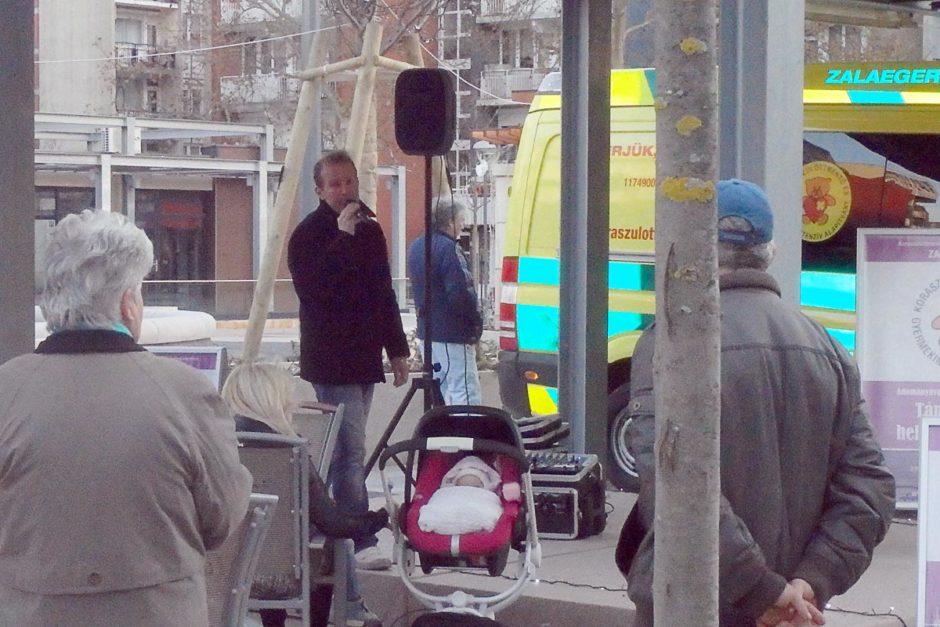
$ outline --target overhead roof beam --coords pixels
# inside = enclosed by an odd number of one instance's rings
[[[906,16],[910,20],[914,14],[933,16],[940,16],[940,11],[922,6],[923,2],[889,2],[874,0],[806,0],[806,14],[808,19],[822,19],[815,15],[829,15],[835,17],[842,15],[849,15],[848,10],[870,11],[873,20],[876,13],[896,13],[899,20]]]

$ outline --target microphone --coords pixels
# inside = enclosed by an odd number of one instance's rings
[[[353,200],[349,202],[354,202],[358,204],[358,208],[356,214],[359,221],[373,220],[373,217],[370,212],[363,203],[359,200]]]

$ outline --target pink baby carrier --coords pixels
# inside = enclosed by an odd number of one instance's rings
[[[531,479],[520,433],[513,419],[503,410],[482,406],[450,406],[432,409],[421,418],[411,439],[391,445],[380,454],[379,465],[389,511],[398,512],[393,521],[397,559],[404,583],[417,598],[432,610],[462,613],[492,618],[495,611],[513,602],[533,575],[540,560]],[[422,508],[441,486],[442,479],[459,459],[469,455],[476,455],[498,473],[500,486],[495,491],[499,497],[500,513],[492,530],[449,535],[422,530],[418,523]],[[437,569],[484,570],[494,577],[500,575],[510,562],[510,550],[518,553],[516,578],[509,590],[483,598],[476,598],[461,591],[442,597],[421,590],[411,577],[417,564],[425,574]],[[393,496],[386,475],[386,464],[391,459],[405,475],[401,504]]]

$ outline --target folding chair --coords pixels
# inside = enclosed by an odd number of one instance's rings
[[[279,495],[281,506],[275,511],[264,549],[257,565],[248,608],[252,610],[271,609],[299,610],[303,627],[311,625],[310,606],[311,581],[331,584],[333,588],[335,624],[346,624],[346,552],[345,541],[327,542],[326,538],[319,535],[311,543],[308,492],[309,466],[308,443],[305,439],[273,434],[238,432],[240,459],[254,477],[253,491]],[[333,564],[332,574],[320,574],[321,564]],[[331,555],[327,555],[327,547],[332,547]],[[311,558],[316,569],[311,567]]]
[[[254,573],[265,537],[279,498],[273,495],[252,493],[250,497],[247,513],[241,524],[220,547],[207,553],[205,566],[209,622],[212,627],[242,627],[247,613],[248,601]]]
[[[314,468],[324,482],[328,481],[328,475],[340,427],[343,419],[345,406],[341,404],[335,406],[323,403],[305,402],[292,415],[293,426],[298,435],[308,441],[308,449]]]

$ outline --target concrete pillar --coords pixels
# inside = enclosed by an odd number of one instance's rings
[[[563,418],[569,421],[571,431],[570,448],[571,452],[604,454],[606,449],[608,261],[609,189],[610,47],[611,3],[562,0],[562,18],[563,56],[561,129],[562,141],[561,170],[561,217],[559,359],[559,408]]]
[[[136,223],[136,178],[132,175],[122,175],[122,183],[123,205],[125,209],[125,214],[131,223]]]
[[[264,253],[264,247],[268,241],[270,220],[268,198],[268,177],[265,166],[267,162],[259,162],[259,172],[251,176],[250,180],[252,188],[253,243],[252,254],[252,278],[258,278]]]
[[[112,173],[111,164],[111,154],[101,154],[99,158],[99,166],[95,173],[95,206],[97,209],[110,212],[112,209],[112,184],[111,177]]]
[[[406,219],[407,209],[406,168],[402,166],[394,166],[394,174],[390,177],[391,217],[390,250],[390,263],[393,283],[400,311],[405,309],[407,289],[405,278],[407,274],[407,258]]]
[[[34,301],[35,297],[34,226],[35,207],[33,158],[34,140],[34,0],[6,0],[3,9],[3,18],[0,22],[0,57],[3,61],[3,70],[0,74],[0,130],[6,146],[0,155],[0,217],[4,226],[0,231],[0,272],[3,276],[3,292],[0,304],[0,364],[34,349]]]
[[[932,60],[940,59],[940,17],[924,16],[923,21],[923,59]]]
[[[760,185],[766,190],[775,211],[775,240],[777,244],[777,257],[769,270],[781,284],[783,299],[795,304],[799,302],[802,228],[801,216],[803,108],[802,104],[804,0],[721,0],[720,33],[720,178],[745,178]]]

